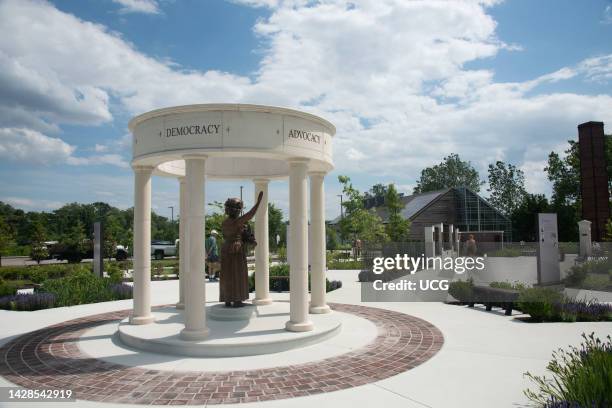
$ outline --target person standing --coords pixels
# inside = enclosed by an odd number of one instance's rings
[[[217,238],[218,232],[213,228],[205,242],[206,255],[207,269],[209,280],[216,280],[219,276],[219,251],[218,247]]]
[[[477,247],[475,239],[473,234],[469,234],[468,239],[466,242],[466,248],[467,256],[475,256],[477,252]]]

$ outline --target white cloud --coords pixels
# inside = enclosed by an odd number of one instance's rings
[[[6,160],[42,164],[61,163],[69,159],[76,148],[68,144],[60,139],[47,136],[34,130],[14,128],[0,128],[0,157]]]
[[[612,5],[607,5],[604,10],[603,17],[601,21],[601,23],[606,24],[612,24]]]
[[[46,210],[50,210],[59,208],[65,204],[58,201],[40,200],[36,200],[27,198],[19,197],[4,197],[0,199],[0,200],[13,206],[18,208],[33,209],[39,210],[40,209]]]
[[[98,155],[86,157],[71,157],[67,159],[66,163],[72,165],[111,165],[123,168],[129,168],[129,165],[125,159],[121,155],[115,154],[101,154],[103,155]]]
[[[122,6],[121,12],[128,13],[160,14],[159,6],[156,0],[112,0],[113,2],[118,4]]]
[[[108,151],[109,147],[107,145],[95,144],[94,149],[95,152],[104,152]]]
[[[125,168],[130,167],[123,157],[117,154],[107,154],[95,155],[87,157],[78,157],[74,156],[75,146],[70,145],[58,138],[48,136],[34,130],[22,128],[0,128],[0,158],[9,161],[41,165],[62,164],[64,163],[72,165],[98,165],[107,164]]]

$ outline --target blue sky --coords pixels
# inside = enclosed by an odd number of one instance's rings
[[[328,219],[339,214],[337,174],[348,174],[362,191],[377,183],[396,183],[400,191],[410,193],[421,170],[454,152],[471,161],[485,178],[487,164],[499,159],[514,163],[525,171],[530,192],[551,192],[542,170],[550,150],[563,150],[567,139],[576,137],[576,124],[590,120],[612,121],[612,2],[605,0],[576,1],[482,0],[434,2],[387,0],[338,1],[270,0],[93,0],[71,1],[0,0],[0,200],[26,210],[51,210],[69,202],[105,201],[125,209],[132,205],[132,178],[127,121],[138,113],[165,106],[223,101],[279,105],[310,111],[331,120],[338,129],[334,142],[336,169],[326,180]],[[178,206],[178,182],[155,177],[153,184],[153,210],[169,217],[169,206]],[[208,202],[237,195],[242,184],[248,202],[253,194],[250,180],[228,183],[212,182],[207,189]],[[286,184],[276,181],[271,188],[271,200],[286,211],[288,198]]]

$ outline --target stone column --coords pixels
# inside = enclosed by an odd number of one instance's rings
[[[580,242],[579,251],[581,257],[588,257],[592,255],[591,227],[592,222],[587,220],[583,220],[579,222],[578,221]]]
[[[184,340],[200,340],[208,336],[208,329],[206,323],[204,260],[205,256],[204,247],[205,207],[205,174],[206,156],[196,155],[185,155],[185,159],[187,190],[187,230],[189,246],[187,255],[187,272],[185,278],[185,307],[184,320],[185,326],[179,336]]]
[[[268,191],[269,179],[254,179],[255,189],[255,201],[261,191],[263,193],[263,197],[255,217],[255,237],[257,244],[255,247],[255,299],[251,302],[256,305],[267,305],[272,303],[269,290],[269,260],[268,197]]]
[[[151,178],[153,167],[147,166],[135,166],[133,170],[135,175],[134,184],[134,226],[133,247],[134,255],[133,262],[134,266],[133,277],[133,309],[130,319],[130,324],[147,324],[154,321],[154,317],[151,312]]]
[[[310,175],[310,210],[311,219],[309,236],[310,240],[309,251],[311,262],[311,292],[310,313],[316,314],[329,313],[331,310],[326,303],[326,241],[325,218],[324,172],[312,172]]]
[[[297,332],[313,330],[313,323],[309,320],[308,309],[308,283],[307,244],[308,240],[307,233],[307,160],[295,159],[289,161],[290,218],[290,235],[289,244],[291,245],[290,254],[290,319],[286,324],[286,330]]]
[[[187,263],[188,243],[186,237],[186,230],[187,224],[186,220],[187,216],[187,206],[186,202],[187,196],[187,186],[185,177],[179,177],[179,212],[180,216],[179,221],[179,295],[179,301],[176,305],[176,309],[184,309],[185,277],[187,273]]]
[[[434,229],[433,225],[428,227],[424,227],[424,239],[425,251],[425,255],[427,258],[431,258],[435,256],[435,250],[434,233]]]

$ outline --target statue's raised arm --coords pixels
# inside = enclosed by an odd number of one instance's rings
[[[260,192],[258,196],[256,204],[246,213],[239,218],[239,222],[245,223],[245,224],[252,219],[255,215],[262,200],[263,196],[263,192]]]

